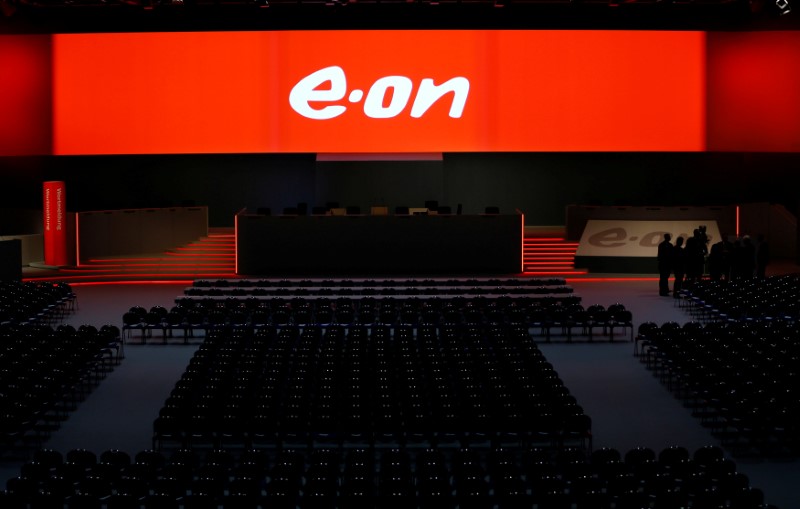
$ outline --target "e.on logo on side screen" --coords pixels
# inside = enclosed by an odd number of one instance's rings
[[[346,98],[349,103],[356,104],[363,102],[362,111],[365,116],[374,119],[385,119],[397,117],[406,110],[410,101],[411,105],[409,115],[413,118],[420,118],[438,101],[451,93],[451,100],[448,116],[452,118],[461,118],[469,95],[470,83],[466,77],[456,76],[437,85],[432,78],[424,78],[417,85],[408,77],[399,75],[387,76],[376,79],[365,94],[361,89],[348,90],[347,78],[344,69],[338,66],[329,66],[311,73],[295,84],[289,95],[289,103],[293,110],[304,117],[314,120],[329,120],[340,116],[348,110],[348,106],[340,104],[324,104],[339,102]]]

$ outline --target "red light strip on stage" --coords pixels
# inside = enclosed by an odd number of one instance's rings
[[[83,266],[72,269],[67,268],[59,269],[63,272],[118,272],[112,269],[129,268],[132,270],[148,267],[162,267],[165,269],[170,269],[177,270],[182,268],[213,269],[225,269],[230,267],[230,264],[194,263],[172,263],[168,264],[150,263],[133,263],[129,264],[105,264],[94,267]]]
[[[177,247],[173,249],[179,251],[220,251],[227,252],[232,250],[223,246],[219,246],[215,245],[212,247],[199,246]],[[231,243],[231,248],[235,247]],[[212,253],[215,254],[220,254],[218,253]]]
[[[192,274],[148,273],[139,274],[137,273],[129,274],[89,275],[76,276],[72,275],[56,277],[25,278],[23,281],[29,281],[33,282],[38,281],[83,281],[100,278],[107,280],[112,277],[127,278],[129,279],[121,279],[118,281],[128,282],[132,278],[153,278],[154,281],[163,281],[167,282],[170,280],[159,280],[154,278],[173,278],[184,278]],[[233,273],[199,273],[195,276],[205,278],[237,278],[237,275]],[[135,281],[140,283],[140,280]]]
[[[566,262],[560,263],[553,261],[530,261],[524,264],[530,266],[541,266],[560,267],[562,266],[572,268],[570,264]]]
[[[95,286],[129,285],[189,285],[193,284],[194,280],[188,280],[184,281],[180,280],[176,280],[172,281],[168,280],[153,280],[151,281],[119,281],[79,282],[70,283],[70,286],[74,287]]]
[[[548,247],[575,247],[580,244],[577,242],[570,242],[572,243],[562,241],[548,242],[539,241],[531,242],[524,242],[528,248],[534,248],[539,246]]]
[[[216,254],[205,256],[200,254],[186,253],[181,253],[167,252],[166,254],[167,256],[186,257],[202,259],[209,260],[226,260],[235,257],[235,254],[228,255]]]
[[[589,277],[585,278],[568,278],[564,281],[569,284],[577,282],[645,282],[658,281],[659,278],[655,277],[633,277],[629,278],[615,277]]]
[[[521,273],[524,276],[530,276],[532,277],[541,276],[574,275],[586,274],[586,271],[568,270],[554,270],[552,271],[530,271]]]
[[[525,271],[525,217],[523,212],[519,211],[521,216],[521,241],[522,239],[521,245],[522,249],[521,258],[520,263],[521,261],[521,266],[520,271],[523,272]]]
[[[238,233],[239,219],[239,214],[246,212],[246,208],[236,213],[234,217],[234,244],[235,242],[234,251],[234,270],[235,274],[239,274],[238,251],[239,237]]]
[[[740,206],[736,204],[735,211],[735,233],[736,237],[739,237],[740,233]]]
[[[155,258],[145,257],[143,258],[124,258],[102,259],[91,259],[87,262],[92,263],[101,263],[99,264],[108,263],[125,262],[130,261],[134,262],[139,261],[152,261],[165,260],[162,258]]]
[[[75,238],[76,260],[76,266],[79,267],[81,266],[80,251],[80,227],[79,229],[80,214],[75,212]]]
[[[526,259],[533,261],[570,261],[574,260],[575,256],[567,256],[545,255],[541,255],[530,253],[526,254]]]

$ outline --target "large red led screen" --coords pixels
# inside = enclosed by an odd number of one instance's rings
[[[696,32],[566,31],[310,31],[276,32],[85,34],[54,36],[54,150],[56,154],[251,152],[437,152],[462,151],[695,151],[704,149],[704,34]]]
[[[393,153],[547,151],[800,151],[800,36],[800,32],[582,31],[429,31],[325,31],[61,34],[49,36],[0,36],[0,155],[57,154],[298,153]]]
[[[25,36],[0,36],[0,155],[25,155],[48,154],[51,149],[51,38],[47,35]]]
[[[709,34],[707,51],[710,56],[708,64],[708,150],[725,151],[800,152],[800,32],[764,31],[760,32],[722,32]]]

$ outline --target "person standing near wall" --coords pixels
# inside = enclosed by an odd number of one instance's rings
[[[673,297],[678,298],[683,285],[683,281],[686,271],[686,264],[685,249],[683,248],[684,238],[679,236],[676,240],[675,246],[673,248],[673,261],[672,261],[674,276],[675,276],[673,286]]]
[[[724,275],[727,280],[725,264],[726,260],[725,246],[722,240],[711,246],[710,252],[708,258],[709,273],[711,280],[717,281],[721,280]]]
[[[659,275],[659,296],[669,296],[669,277],[672,270],[673,260],[673,253],[674,247],[671,243],[671,234],[665,232],[664,236],[664,240],[658,245],[657,260]]]

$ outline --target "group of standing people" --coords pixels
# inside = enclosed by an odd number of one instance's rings
[[[705,227],[701,225],[689,238],[678,237],[673,246],[671,234],[665,232],[663,241],[659,244],[657,256],[659,276],[659,296],[670,296],[669,281],[670,275],[674,274],[673,296],[677,297],[685,282],[693,282],[703,277],[707,261],[709,277],[713,280],[722,280],[751,278],[755,277],[762,278],[766,277],[766,267],[770,260],[769,246],[763,235],[759,235],[757,244],[747,235],[732,241],[725,236],[708,248],[709,239]]]

